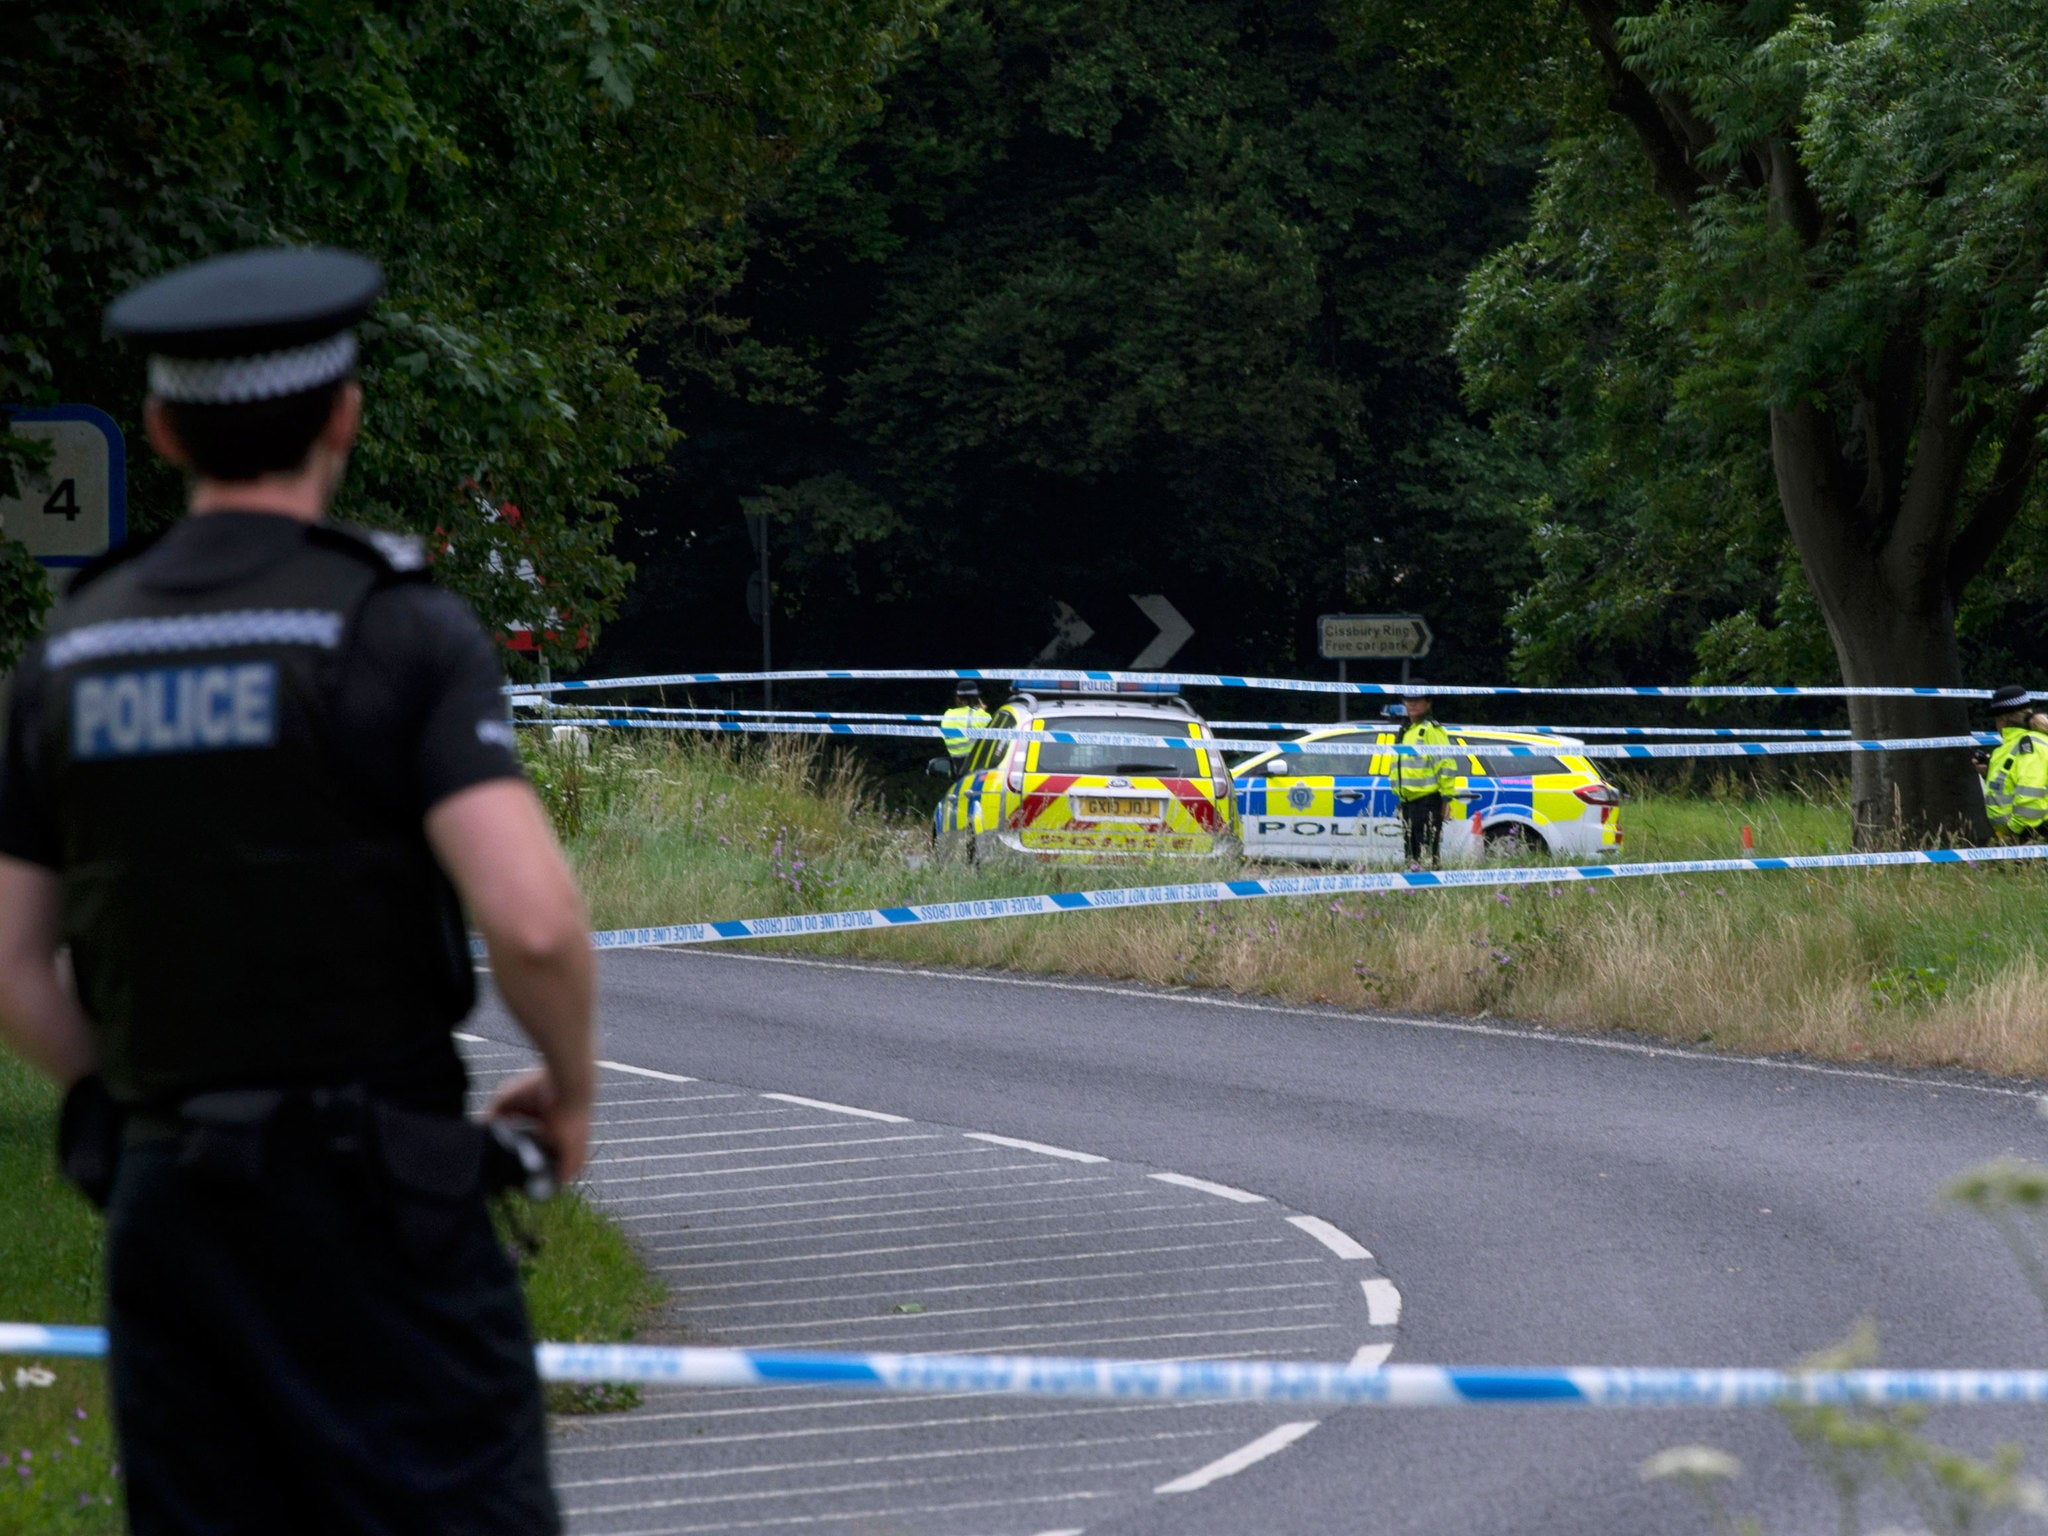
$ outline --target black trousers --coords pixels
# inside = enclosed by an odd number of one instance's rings
[[[1405,858],[1411,862],[1428,862],[1432,867],[1439,863],[1441,842],[1446,810],[1444,798],[1437,792],[1401,801]]]
[[[481,1192],[442,1201],[396,1189],[366,1155],[310,1146],[272,1150],[246,1175],[181,1165],[179,1142],[161,1139],[125,1148],[108,1213],[108,1309],[112,1384],[131,1530],[138,1536],[450,1536],[553,1536],[561,1527],[546,1468],[544,1415],[516,1273],[491,1228]]]

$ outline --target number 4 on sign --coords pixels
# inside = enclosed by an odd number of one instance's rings
[[[61,515],[69,522],[76,520],[82,510],[77,501],[75,479],[67,478],[59,483],[44,502],[42,512],[46,515]]]

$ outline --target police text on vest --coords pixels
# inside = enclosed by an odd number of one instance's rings
[[[72,755],[81,760],[268,746],[275,743],[278,670],[274,661],[126,671],[77,678],[72,691]]]

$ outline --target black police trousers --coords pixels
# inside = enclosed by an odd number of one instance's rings
[[[1432,867],[1438,863],[1446,810],[1445,798],[1438,792],[1402,801],[1400,806],[1403,822],[1404,856],[1410,862],[1428,862]]]
[[[405,1192],[363,1153],[280,1135],[246,1168],[194,1166],[190,1147],[171,1135],[124,1148],[108,1212],[108,1305],[111,1380],[131,1531],[137,1536],[553,1536],[561,1527],[546,1468],[545,1420],[517,1275],[491,1228],[481,1188],[452,1201]]]

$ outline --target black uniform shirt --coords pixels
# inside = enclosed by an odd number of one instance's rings
[[[366,600],[344,658],[335,700],[336,743],[347,771],[379,801],[409,819],[420,817],[446,797],[484,781],[522,776],[502,693],[503,675],[487,636],[467,605],[449,592],[421,583],[384,588]],[[134,563],[152,586],[197,593],[256,573],[290,555],[302,543],[303,524],[268,513],[211,513],[181,521]],[[40,646],[30,649],[16,675],[0,781],[0,853],[54,869],[61,863],[58,829],[41,778]]]

